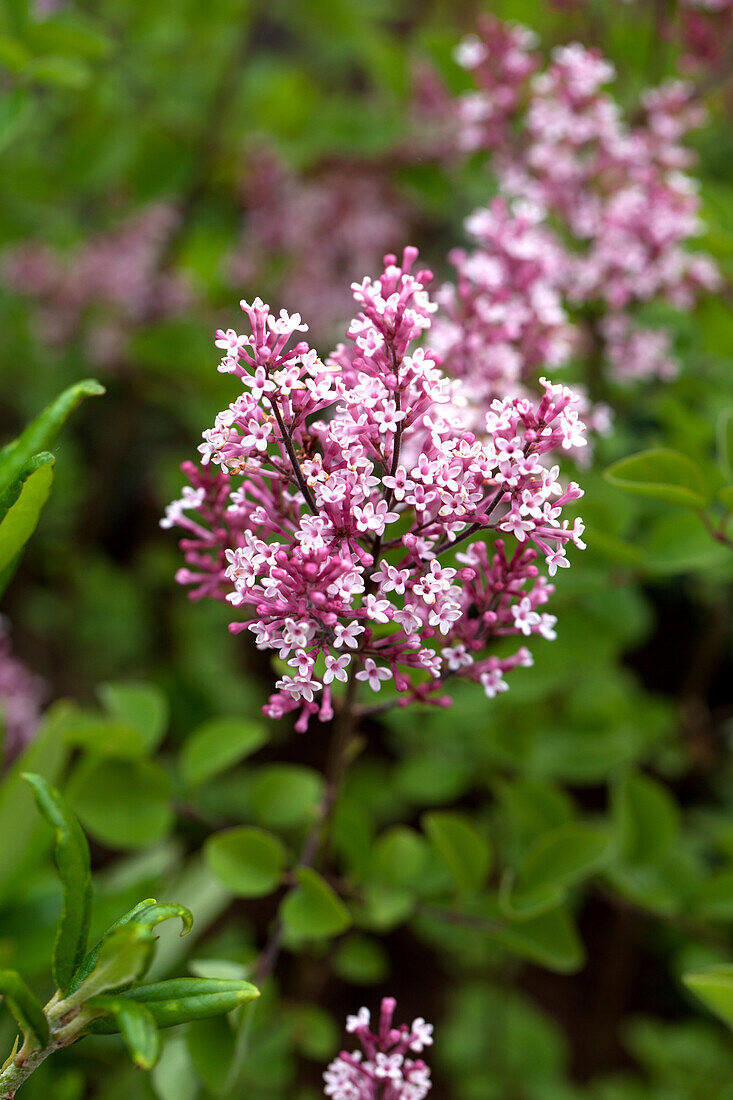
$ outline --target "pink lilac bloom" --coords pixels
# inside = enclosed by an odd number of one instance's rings
[[[415,1019],[411,1025],[392,1026],[396,1003],[393,998],[383,998],[376,1031],[371,1031],[371,1017],[368,1008],[362,1007],[356,1015],[347,1017],[346,1030],[357,1038],[363,1049],[350,1053],[343,1050],[324,1073],[325,1095],[333,1100],[424,1100],[431,1088],[430,1070],[422,1058],[412,1056],[420,1054],[433,1043],[433,1027],[422,1018]]]
[[[485,402],[518,391],[522,384],[535,377],[539,366],[560,367],[569,359],[574,333],[561,299],[566,263],[563,249],[544,223],[543,211],[528,203],[497,198],[466,220],[466,232],[474,247],[471,251],[455,248],[448,256],[456,271],[455,283],[444,286],[437,296],[442,309],[434,324],[432,342],[450,376],[471,379],[476,398]]]
[[[708,72],[713,68],[720,67],[725,64],[726,54],[730,47],[733,36],[733,29],[731,17],[733,13],[733,0],[680,0],[680,38],[683,51],[682,63],[686,70]]]
[[[436,296],[441,308],[434,321],[431,342],[448,376],[462,380],[461,397],[467,403],[463,414],[470,426],[480,432],[485,408],[497,397],[524,396],[535,391],[540,366],[561,369],[580,346],[580,332],[570,321],[562,300],[568,273],[566,251],[548,225],[543,211],[531,203],[498,197],[466,220],[466,231],[475,247],[470,251],[455,249],[448,255],[456,270],[456,282],[444,284]],[[575,389],[576,407],[589,429],[601,435],[610,431],[610,409],[601,403],[591,404],[580,387]],[[572,456],[582,463],[588,454],[581,449]]]
[[[671,0],[659,13],[663,18],[657,27],[666,39],[679,42],[682,52],[680,63],[682,69],[689,71],[708,71],[725,64],[725,57],[733,39],[733,26],[731,20],[733,9],[733,0],[679,0],[675,3]],[[565,6],[563,0],[553,0],[553,4],[558,7]],[[637,0],[624,0],[625,5],[637,5]],[[584,2],[588,6],[588,0],[573,0],[577,7]]]
[[[457,108],[464,149],[488,151],[504,195],[519,197],[543,213],[562,234],[564,256],[557,258],[560,236],[547,248],[564,305],[623,318],[630,330],[630,313],[645,303],[659,299],[681,309],[692,309],[700,293],[720,287],[720,275],[709,256],[690,251],[687,244],[702,231],[696,183],[687,171],[693,158],[681,139],[705,117],[689,85],[674,80],[647,91],[641,97],[638,122],[629,123],[606,87],[615,77],[614,67],[597,51],[576,43],[556,48],[543,72],[530,33],[487,16],[481,26],[481,37],[470,37],[458,51],[458,60],[472,72],[478,89],[461,97]],[[645,355],[644,364],[628,366],[626,377],[642,376],[657,361],[663,378],[669,374],[669,357]],[[647,352],[654,332],[648,329],[649,339],[631,346]],[[500,126],[496,125],[497,99],[502,105]],[[611,368],[618,359],[610,355]]]
[[[282,268],[277,284],[278,297],[289,306],[295,304],[327,340],[342,330],[351,312],[350,281],[379,264],[387,243],[409,223],[410,209],[407,202],[396,193],[386,173],[374,165],[341,163],[325,166],[304,177],[297,176],[270,152],[262,151],[252,157],[240,193],[245,216],[241,238],[227,262],[229,277],[241,286],[261,282],[263,268]]]
[[[363,693],[387,693],[403,706],[417,700],[450,705],[444,686],[459,675],[481,685],[490,698],[505,689],[505,675],[533,660],[525,645],[503,657],[493,652],[500,639],[551,633],[556,618],[542,610],[554,590],[540,570],[543,562],[549,575],[569,565],[568,545],[582,546],[582,521],[566,519],[564,509],[583,495],[575,482],[563,487],[554,455],[584,445],[584,429],[573,392],[542,379],[539,401],[521,397],[496,398],[484,412],[480,435],[461,421],[460,383],[448,381],[432,351],[417,342],[429,329],[436,306],[427,293],[432,273],[415,269],[417,249],[406,248],[401,260],[388,254],[382,275],[352,285],[358,311],[347,331],[347,341],[323,362],[302,338],[307,328],[298,314],[273,314],[261,300],[240,303],[249,323],[243,336],[233,330],[216,332],[222,372],[232,374],[242,391],[203,436],[200,466],[183,465],[190,482],[181,499],[170,505],[162,524],[181,528],[185,566],[176,575],[196,599],[206,596],[228,601],[239,614],[231,632],[251,631],[259,648],[277,654],[283,670],[264,713],[275,719],[297,710],[297,729],[304,731],[311,717],[332,718],[332,683],[353,677]],[[535,614],[516,621],[511,609],[525,599]]]
[[[32,673],[13,653],[7,620],[0,616],[0,729],[2,733],[0,740],[0,759],[7,765],[32,741],[40,721],[42,704],[45,692],[43,681]]]
[[[131,326],[149,323],[153,320],[182,314],[193,301],[192,289],[182,274],[165,270],[161,260],[167,243],[176,226],[178,215],[172,207],[159,202],[126,219],[116,229],[91,236],[73,253],[65,254],[33,241],[6,252],[2,264],[2,277],[5,284],[34,303],[37,310],[37,327],[41,339],[53,345],[63,346],[78,338],[84,342],[86,353],[99,365],[113,367],[119,365]]]

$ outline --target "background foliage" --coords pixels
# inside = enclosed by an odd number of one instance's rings
[[[184,942],[164,926],[153,974],[246,978],[281,898],[287,951],[256,1008],[172,1031],[154,1073],[132,1077],[118,1043],[100,1035],[48,1062],[23,1089],[26,1097],[193,1100],[221,1095],[308,1100],[319,1095],[322,1066],[339,1048],[342,1016],[390,991],[404,1011],[436,1022],[435,1094],[453,1100],[690,1100],[733,1097],[733,1046],[723,1025],[705,1012],[680,978],[685,971],[733,959],[733,770],[731,766],[730,555],[681,504],[624,491],[640,472],[609,465],[647,447],[673,448],[699,465],[706,483],[730,481],[724,412],[732,405],[733,327],[727,293],[702,301],[693,316],[664,315],[684,367],[678,379],[617,395],[617,423],[583,476],[588,548],[558,585],[559,639],[536,648],[536,667],[515,674],[509,694],[490,702],[470,689],[447,711],[405,711],[371,723],[336,810],[327,881],[312,871],[288,871],[321,796],[326,733],[317,725],[303,738],[258,716],[271,676],[259,653],[226,632],[227,609],[189,602],[173,582],[179,554],[157,519],[179,485],[178,464],[193,455],[200,431],[230,399],[230,381],[216,372],[210,332],[237,323],[236,301],[260,293],[294,310],[299,263],[313,285],[312,255],[325,241],[269,245],[252,210],[263,159],[276,157],[296,198],[333,170],[370,182],[395,216],[396,239],[368,242],[365,262],[350,245],[357,215],[346,212],[331,247],[339,284],[377,269],[381,252],[414,241],[438,274],[468,212],[489,195],[482,165],[440,166],[413,111],[415,82],[430,64],[454,92],[466,84],[450,53],[482,9],[530,23],[547,45],[577,37],[600,44],[619,68],[623,96],[676,71],[676,46],[659,40],[649,13],[608,1],[563,9],[534,0],[479,3],[337,0],[208,0],[43,5],[11,0],[0,10],[0,247],[8,255],[29,240],[67,259],[70,271],[44,294],[29,295],[6,273],[0,296],[4,438],[11,438],[65,387],[95,374],[108,392],[80,406],[55,448],[54,493],[4,599],[18,654],[46,681],[49,709],[24,765],[62,787],[93,842],[96,933],[148,894],[191,905],[197,924]],[[0,787],[0,959],[46,993],[58,897],[49,846],[16,767]],[[696,137],[706,230],[701,244],[733,275],[730,91],[723,81],[709,91],[711,119]],[[78,258],[95,248],[118,291],[144,253],[144,292],[106,291]],[[329,342],[349,304],[344,298],[317,328]],[[0,1036],[10,1050],[12,1021],[2,1014]]]

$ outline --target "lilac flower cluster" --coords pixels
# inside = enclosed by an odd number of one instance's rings
[[[272,154],[264,150],[250,157],[241,193],[245,217],[240,241],[228,259],[228,274],[239,286],[262,280],[262,271],[273,265],[282,269],[278,283],[278,295],[286,304],[297,303],[299,309],[324,336],[341,331],[350,314],[351,301],[347,289],[352,280],[380,263],[384,242],[395,238],[409,222],[410,209],[376,165],[351,165],[345,162],[327,165],[304,178],[297,176]]]
[[[544,248],[548,256],[544,268],[537,267],[527,295],[533,330],[542,331],[543,316],[531,299],[538,287],[544,307],[562,295],[569,304],[614,318],[608,327],[615,343],[608,357],[612,366],[619,361],[618,348],[622,330],[627,351],[639,351],[639,359],[626,367],[627,376],[639,377],[649,370],[666,377],[675,369],[670,354],[662,354],[658,333],[637,326],[633,311],[643,303],[659,298],[683,309],[692,307],[700,291],[718,288],[720,275],[708,256],[688,251],[686,243],[700,232],[699,201],[693,179],[685,171],[693,161],[681,138],[704,117],[687,84],[671,81],[642,95],[639,122],[628,123],[605,86],[615,77],[613,66],[596,51],[575,43],[554,50],[549,65],[542,72],[530,31],[486,16],[480,26],[481,34],[464,40],[456,56],[473,73],[478,89],[460,98],[458,108],[463,148],[489,151],[503,192],[533,206],[537,223],[530,238],[524,226],[524,239],[531,255]],[[540,221],[541,213],[562,233],[554,237]],[[493,259],[497,249],[495,227],[487,255]],[[595,335],[604,343],[606,330],[601,325]],[[558,326],[563,320],[556,308],[551,312]],[[480,259],[472,256],[469,270],[475,270]],[[495,295],[482,304],[486,313]],[[459,287],[466,280],[459,268]]]
[[[32,300],[38,308],[38,330],[43,340],[56,345],[64,345],[79,337],[84,341],[86,354],[97,364],[108,367],[118,367],[121,352],[126,346],[129,326],[183,313],[193,300],[192,288],[180,274],[161,269],[161,256],[179,218],[174,209],[162,202],[148,207],[126,220],[114,230],[93,235],[73,253],[64,255],[43,244],[31,242],[5,253],[1,276],[8,287]]]
[[[0,740],[0,759],[7,765],[33,738],[40,720],[42,702],[45,693],[42,680],[36,676],[13,654],[8,621],[0,616],[0,729],[2,733]]]
[[[733,0],[670,0],[665,7],[656,10],[657,29],[667,39],[679,42],[682,51],[681,65],[684,70],[710,70],[724,63],[726,53],[733,41],[733,26],[730,19],[733,9]],[[568,0],[552,0],[556,6],[564,6]],[[634,5],[638,0],[623,0],[627,5]],[[578,5],[589,0],[572,0]]]
[[[563,303],[567,272],[567,254],[546,224],[543,211],[532,203],[500,196],[466,220],[466,230],[476,247],[471,252],[457,248],[448,255],[456,270],[456,283],[446,283],[436,296],[441,308],[433,325],[432,342],[449,377],[462,379],[462,396],[468,403],[466,415],[469,426],[480,432],[485,408],[497,397],[520,396],[535,392],[538,369],[545,363],[555,369],[564,366],[582,343],[580,330],[571,323]],[[610,430],[610,411],[605,404],[589,402],[582,387],[575,387],[576,408],[593,433],[604,434]],[[572,457],[582,462],[588,453],[579,450]]]
[[[678,0],[680,21],[680,37],[683,50],[683,65],[690,70],[709,70],[713,67],[719,67],[724,63],[726,51],[730,49],[733,33],[731,18],[733,11],[733,0]]]
[[[517,392],[542,366],[555,367],[564,365],[571,351],[573,334],[561,297],[565,271],[565,254],[555,237],[543,223],[543,211],[527,202],[508,203],[504,197],[498,197],[487,207],[476,211],[465,223],[466,232],[475,246],[474,250],[454,249],[448,256],[456,271],[456,281],[443,287],[436,297],[442,309],[434,324],[432,342],[451,376],[470,380],[475,400],[486,405],[495,397]]]
[[[577,484],[560,485],[558,466],[547,461],[553,451],[583,446],[584,431],[573,392],[543,380],[543,395],[537,403],[518,397],[492,401],[479,436],[460,420],[460,383],[448,381],[432,352],[416,342],[429,327],[435,306],[427,294],[431,273],[413,270],[417,251],[408,247],[400,264],[391,254],[380,278],[352,284],[359,311],[348,328],[349,345],[342,345],[323,363],[305,341],[290,342],[306,329],[298,314],[275,317],[261,300],[242,303],[251,331],[216,333],[223,356],[219,369],[238,378],[244,390],[204,434],[201,469],[185,465],[191,484],[168,509],[162,525],[182,527],[186,565],[176,579],[192,587],[194,597],[215,596],[248,613],[231,631],[251,630],[260,649],[274,651],[287,664],[265,712],[274,718],[299,709],[298,729],[305,729],[312,714],[326,721],[332,716],[331,685],[354,678],[376,692],[392,680],[401,706],[415,700],[451,703],[440,691],[447,680],[460,675],[481,684],[489,698],[506,689],[505,673],[532,660],[526,647],[502,658],[490,651],[501,637],[538,634],[553,638],[555,618],[541,610],[553,590],[535,564],[541,554],[550,575],[569,565],[567,544],[582,546],[583,522],[563,520],[563,508],[583,495]],[[444,557],[472,537],[489,533],[496,539],[491,549],[482,541],[468,542],[450,566]]]
[[[393,1027],[393,1019],[396,1003],[393,998],[383,998],[377,1032],[370,1031],[371,1019],[369,1009],[362,1007],[357,1015],[347,1017],[346,1031],[356,1036],[363,1049],[352,1053],[342,1051],[324,1073],[325,1095],[333,1100],[424,1100],[431,1088],[430,1071],[422,1058],[411,1058],[412,1054],[420,1054],[433,1043],[433,1027],[421,1018],[416,1018],[410,1026]]]

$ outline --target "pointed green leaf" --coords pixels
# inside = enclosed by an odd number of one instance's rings
[[[95,380],[86,380],[67,389],[38,415],[24,430],[18,438],[6,446],[0,453],[0,519],[9,505],[5,496],[14,491],[14,487],[29,462],[37,455],[52,448],[66,419],[85,397],[104,394],[104,388]]]
[[[727,1025],[733,1029],[733,965],[719,965],[699,971],[686,974],[683,979],[685,985],[712,1011],[725,1021]]]
[[[279,839],[266,831],[253,827],[240,827],[226,830],[208,838],[204,848],[205,861],[210,870],[235,894],[241,897],[258,897],[271,893],[280,882],[285,865],[286,851]]]
[[[55,860],[62,886],[62,910],[57,931],[53,955],[53,971],[55,980],[62,993],[67,990],[75,971],[83,958],[86,948],[91,912],[92,887],[89,851],[85,837],[77,819],[57,790],[49,785],[42,776],[25,772],[23,778],[31,785],[38,808],[54,831],[55,847]]]
[[[19,495],[8,509],[0,523],[0,571],[5,571],[19,554],[35,530],[42,510],[49,496],[54,474],[54,458],[50,453],[45,452],[35,456],[27,468],[27,474],[20,479],[21,483]],[[11,578],[9,572],[5,582]]]
[[[113,1018],[135,1065],[146,1070],[151,1070],[158,1060],[160,1050],[160,1042],[156,1023],[152,1015],[144,1004],[133,1001],[122,996],[116,997],[96,997],[87,1002],[86,1009]]]
[[[280,909],[281,916],[288,931],[297,936],[318,938],[334,936],[346,930],[352,923],[349,911],[331,888],[319,874],[310,868],[301,868],[294,872],[299,885],[285,897]]]
[[[422,821],[423,827],[436,851],[453,879],[459,891],[466,893],[475,893],[483,886],[490,867],[491,855],[489,843],[486,837],[466,815],[453,812],[436,811],[424,815]]]
[[[39,1048],[45,1047],[49,1041],[49,1026],[41,1003],[15,971],[7,970],[0,970],[0,999],[4,998],[25,1040],[30,1039]]]
[[[657,447],[631,456],[617,462],[607,469],[604,476],[611,483],[631,493],[649,497],[686,507],[697,509],[704,507],[708,500],[703,472],[688,456],[672,450]]]
[[[157,939],[148,925],[132,921],[117,927],[102,941],[93,968],[89,974],[64,1001],[69,1007],[80,1005],[92,998],[108,992],[116,992],[141,979],[149,967]]]
[[[154,899],[145,899],[112,925],[98,942],[89,952],[76,972],[70,985],[70,992],[74,993],[94,969],[101,950],[104,944],[117,929],[134,922],[144,925],[151,929],[163,921],[179,917],[182,922],[181,937],[189,933],[193,925],[193,916],[188,908],[177,903],[159,903]]]
[[[121,994],[119,998],[144,1004],[153,1017],[158,1027],[169,1027],[195,1020],[226,1014],[258,997],[260,992],[249,982],[239,980],[187,977],[138,986]],[[97,1020],[90,1029],[96,1032],[110,1033],[116,1029],[113,1020]]]
[[[185,906],[178,903],[168,902],[153,902],[147,908],[138,910],[135,920],[152,928],[167,920],[179,918],[182,924],[181,937],[186,936],[192,929],[194,920],[191,911]]]
[[[234,718],[219,718],[205,723],[191,734],[182,750],[181,763],[184,780],[187,786],[194,786],[205,782],[252,754],[264,745],[268,739],[267,729],[261,722]]]

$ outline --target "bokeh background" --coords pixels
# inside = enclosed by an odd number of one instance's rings
[[[0,356],[3,438],[9,438],[64,386],[96,376],[108,391],[80,408],[58,447],[54,494],[3,602],[16,653],[37,678],[44,706],[62,698],[98,715],[100,684],[133,680],[155,685],[171,716],[144,760],[122,761],[110,752],[94,798],[87,773],[97,758],[76,743],[64,762],[70,793],[93,840],[99,905],[111,915],[147,891],[191,902],[199,919],[193,948],[164,932],[162,971],[182,972],[190,955],[246,968],[273,914],[272,900],[236,901],[200,862],[201,845],[222,824],[267,823],[294,841],[308,816],[325,752],[325,734],[317,724],[303,737],[282,722],[256,757],[190,794],[182,787],[176,761],[189,733],[213,719],[256,719],[271,682],[268,664],[245,640],[228,635],[226,607],[190,603],[173,578],[180,561],[173,534],[157,526],[166,502],[179,494],[181,461],[194,458],[201,431],[234,396],[230,378],[217,374],[212,330],[239,324],[238,300],[256,296],[305,315],[314,345],[328,353],[350,315],[349,281],[378,271],[383,253],[413,242],[440,278],[449,276],[446,253],[464,240],[463,219],[495,190],[483,158],[446,156],[446,102],[470,85],[452,52],[482,10],[523,22],[539,33],[543,50],[574,39],[602,48],[619,70],[615,94],[631,110],[641,89],[679,71],[683,51],[673,35],[660,33],[665,3],[409,0],[98,0],[92,3],[7,0],[0,10]],[[732,403],[733,321],[726,287],[687,312],[659,311],[683,367],[676,379],[613,391],[616,421],[582,474],[589,548],[558,581],[559,640],[535,646],[536,667],[515,674],[508,694],[490,702],[477,692],[459,694],[451,711],[403,712],[374,724],[349,784],[340,856],[400,823],[415,829],[423,809],[459,806],[483,824],[506,863],[543,824],[608,814],[614,780],[632,766],[651,770],[670,797],[674,841],[658,867],[609,871],[571,899],[579,939],[537,950],[510,947],[469,924],[440,923],[411,898],[411,883],[380,879],[383,906],[358,932],[286,952],[276,986],[259,1006],[236,1095],[261,1100],[307,1100],[318,1095],[323,1064],[339,1049],[342,1016],[388,991],[397,997],[406,1019],[421,1014],[437,1024],[432,1066],[438,1100],[709,1100],[733,1096],[733,1043],[683,989],[678,976],[692,965],[733,959],[733,800],[729,549],[713,541],[693,515],[653,500],[629,497],[601,476],[612,460],[659,443],[709,463],[720,414]],[[24,1088],[24,1097],[190,1100],[218,1095],[232,1034],[218,1024],[173,1037],[152,1079],[128,1070],[115,1043],[96,1039],[65,1054]],[[707,123],[693,134],[705,232],[699,244],[733,274],[731,90],[720,58],[700,62],[692,78],[706,83]],[[43,852],[22,888],[0,889],[0,957],[44,984],[57,894]],[[262,806],[262,773],[273,763],[298,765],[294,814]],[[137,797],[142,783],[152,808],[142,822]],[[717,878],[701,902],[701,871]]]

